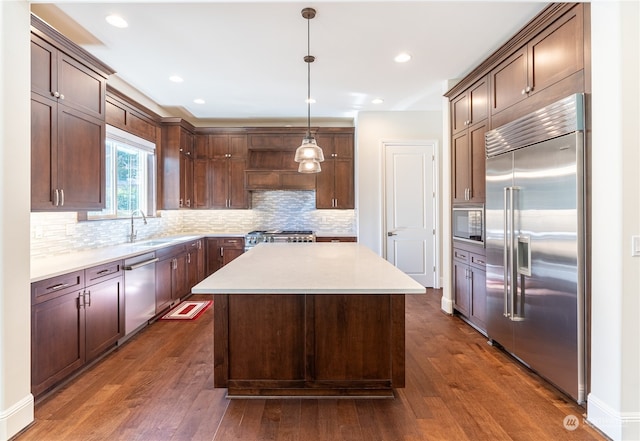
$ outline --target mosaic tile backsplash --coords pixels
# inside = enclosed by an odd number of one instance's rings
[[[158,217],[148,218],[147,226],[143,224],[142,219],[136,218],[134,224],[138,241],[160,236],[167,236],[194,232],[203,234],[224,233],[244,234],[252,230],[273,229],[309,229],[322,234],[356,235],[355,210],[315,210],[315,191],[256,191],[251,193],[252,201],[252,210],[182,210],[160,211]],[[47,213],[31,213],[31,258],[42,257],[121,244],[127,242],[131,227],[130,219],[98,221],[78,221],[76,212],[60,213]]]

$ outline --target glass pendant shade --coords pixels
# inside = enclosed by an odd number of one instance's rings
[[[303,173],[317,173],[321,171],[321,168],[320,163],[314,160],[302,160],[299,165],[298,172]]]
[[[296,162],[301,162],[311,160],[318,162],[324,161],[324,157],[322,149],[316,144],[316,140],[312,137],[308,137],[303,140],[301,146],[296,149],[294,160]]]

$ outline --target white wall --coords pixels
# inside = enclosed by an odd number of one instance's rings
[[[382,145],[382,141],[417,140],[438,140],[438,149],[442,149],[442,114],[439,110],[431,112],[361,112],[358,116],[356,124],[356,213],[359,242],[369,247],[375,252],[381,255],[383,250],[382,219]],[[442,170],[442,164],[438,164],[438,168]],[[439,152],[438,157],[442,156]]]
[[[33,398],[30,393],[30,332],[29,233],[30,188],[30,67],[29,4],[25,1],[0,1],[0,125],[0,330],[0,440],[5,440],[19,431],[33,420]]]
[[[588,420],[614,440],[640,440],[640,257],[631,257],[631,236],[640,234],[640,123],[640,2],[594,1],[591,10],[592,32],[593,103],[592,164],[592,297],[591,392],[588,398]]]

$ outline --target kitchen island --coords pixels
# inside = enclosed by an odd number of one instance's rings
[[[214,387],[228,388],[228,397],[255,396],[347,396],[392,397],[394,388],[405,387],[405,294],[423,294],[425,288],[364,246],[356,243],[276,243],[256,246],[194,287],[192,293],[214,294]]]

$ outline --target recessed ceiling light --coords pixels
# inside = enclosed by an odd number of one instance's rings
[[[384,102],[384,100],[380,98],[376,98],[371,101],[374,104],[380,104]]]
[[[128,23],[121,17],[117,15],[113,14],[106,17],[105,16],[105,20],[111,25],[118,28],[124,28],[128,27]]]
[[[197,104],[205,104],[205,100],[200,98],[197,98],[196,100],[195,98],[193,102]]]
[[[173,82],[180,83],[184,81],[182,77],[175,75],[173,75],[169,77],[169,80]]]
[[[403,52],[403,53],[398,54],[394,59],[395,62],[400,63],[404,63],[409,61],[410,59],[411,61],[411,55]]]

